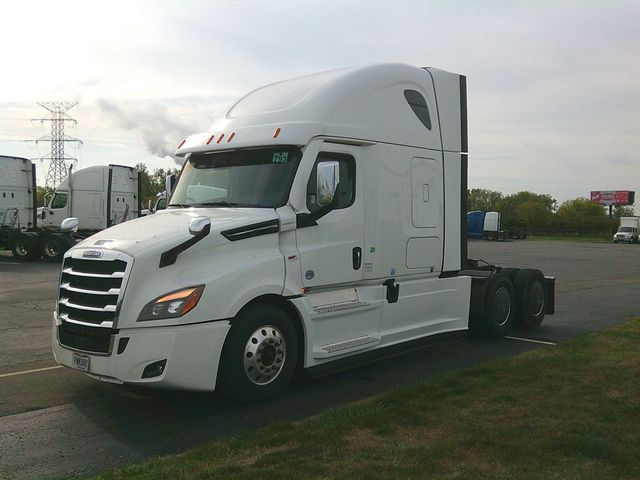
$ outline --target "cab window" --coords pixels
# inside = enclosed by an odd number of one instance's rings
[[[320,152],[311,173],[307,186],[307,207],[310,212],[315,212],[322,206],[318,204],[316,173],[318,163],[325,161],[337,161],[339,164],[339,183],[341,186],[341,192],[336,209],[341,209],[346,208],[352,205],[355,199],[356,175],[356,166],[355,159],[350,155],[324,152]]]
[[[51,208],[53,209],[57,209],[66,207],[68,195],[66,194],[56,193],[53,198],[51,204]]]

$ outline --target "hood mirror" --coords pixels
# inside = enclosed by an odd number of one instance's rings
[[[74,217],[69,217],[71,218],[65,218],[61,223],[61,230],[64,232],[77,232],[79,223],[78,218]]]
[[[210,231],[211,223],[210,217],[195,217],[190,220],[189,225],[189,232],[193,235],[202,235],[206,229],[207,233]]]

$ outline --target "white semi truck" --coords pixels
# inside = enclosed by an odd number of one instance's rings
[[[616,243],[622,242],[633,243],[639,243],[640,231],[640,217],[636,216],[631,217],[620,217],[620,225],[613,237],[613,242]]]
[[[428,336],[470,329],[486,336],[503,336],[515,321],[524,328],[535,328],[554,308],[554,280],[533,269],[504,269],[467,259],[466,234],[467,146],[466,77],[436,69],[387,64],[326,72],[273,84],[253,91],[233,105],[210,131],[186,138],[176,152],[186,160],[164,211],[104,230],[71,248],[64,256],[57,309],[53,317],[52,342],[56,361],[102,381],[197,390],[221,389],[226,395],[246,402],[272,396],[287,385],[296,369],[321,370],[366,352],[380,351]]]
[[[46,199],[44,207],[36,209],[36,176],[35,167],[30,160],[18,157],[0,156],[0,244],[9,248],[17,260],[36,260],[41,256],[50,261],[60,261],[65,251],[79,240],[111,226],[139,216],[140,185],[138,171],[131,167],[115,165],[89,167],[75,171],[69,170],[69,175],[55,190],[52,196]],[[73,216],[79,220],[74,232],[61,230],[61,224],[64,219]]]

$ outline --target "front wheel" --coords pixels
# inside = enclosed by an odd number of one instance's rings
[[[290,318],[281,310],[271,305],[263,304],[257,304],[246,307],[232,322],[232,326],[223,348],[219,373],[219,384],[224,394],[243,403],[251,403],[275,396],[286,388],[293,376],[297,364],[298,352],[298,341],[296,331]]]

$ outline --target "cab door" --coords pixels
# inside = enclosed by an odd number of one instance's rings
[[[65,192],[55,192],[48,206],[45,207],[45,212],[46,214],[43,223],[48,226],[54,226],[59,227],[62,221],[69,216],[68,213],[68,194]]]
[[[315,163],[308,178],[306,193],[306,205],[310,212],[314,212],[321,208],[321,192],[317,192],[317,165],[324,162],[337,162],[339,167],[339,198],[337,207],[318,220],[316,225],[302,227],[297,230],[297,246],[300,258],[302,284],[306,287],[326,286],[357,282],[363,279],[364,218],[363,177],[360,161],[360,147],[326,143],[322,143],[315,159]]]

